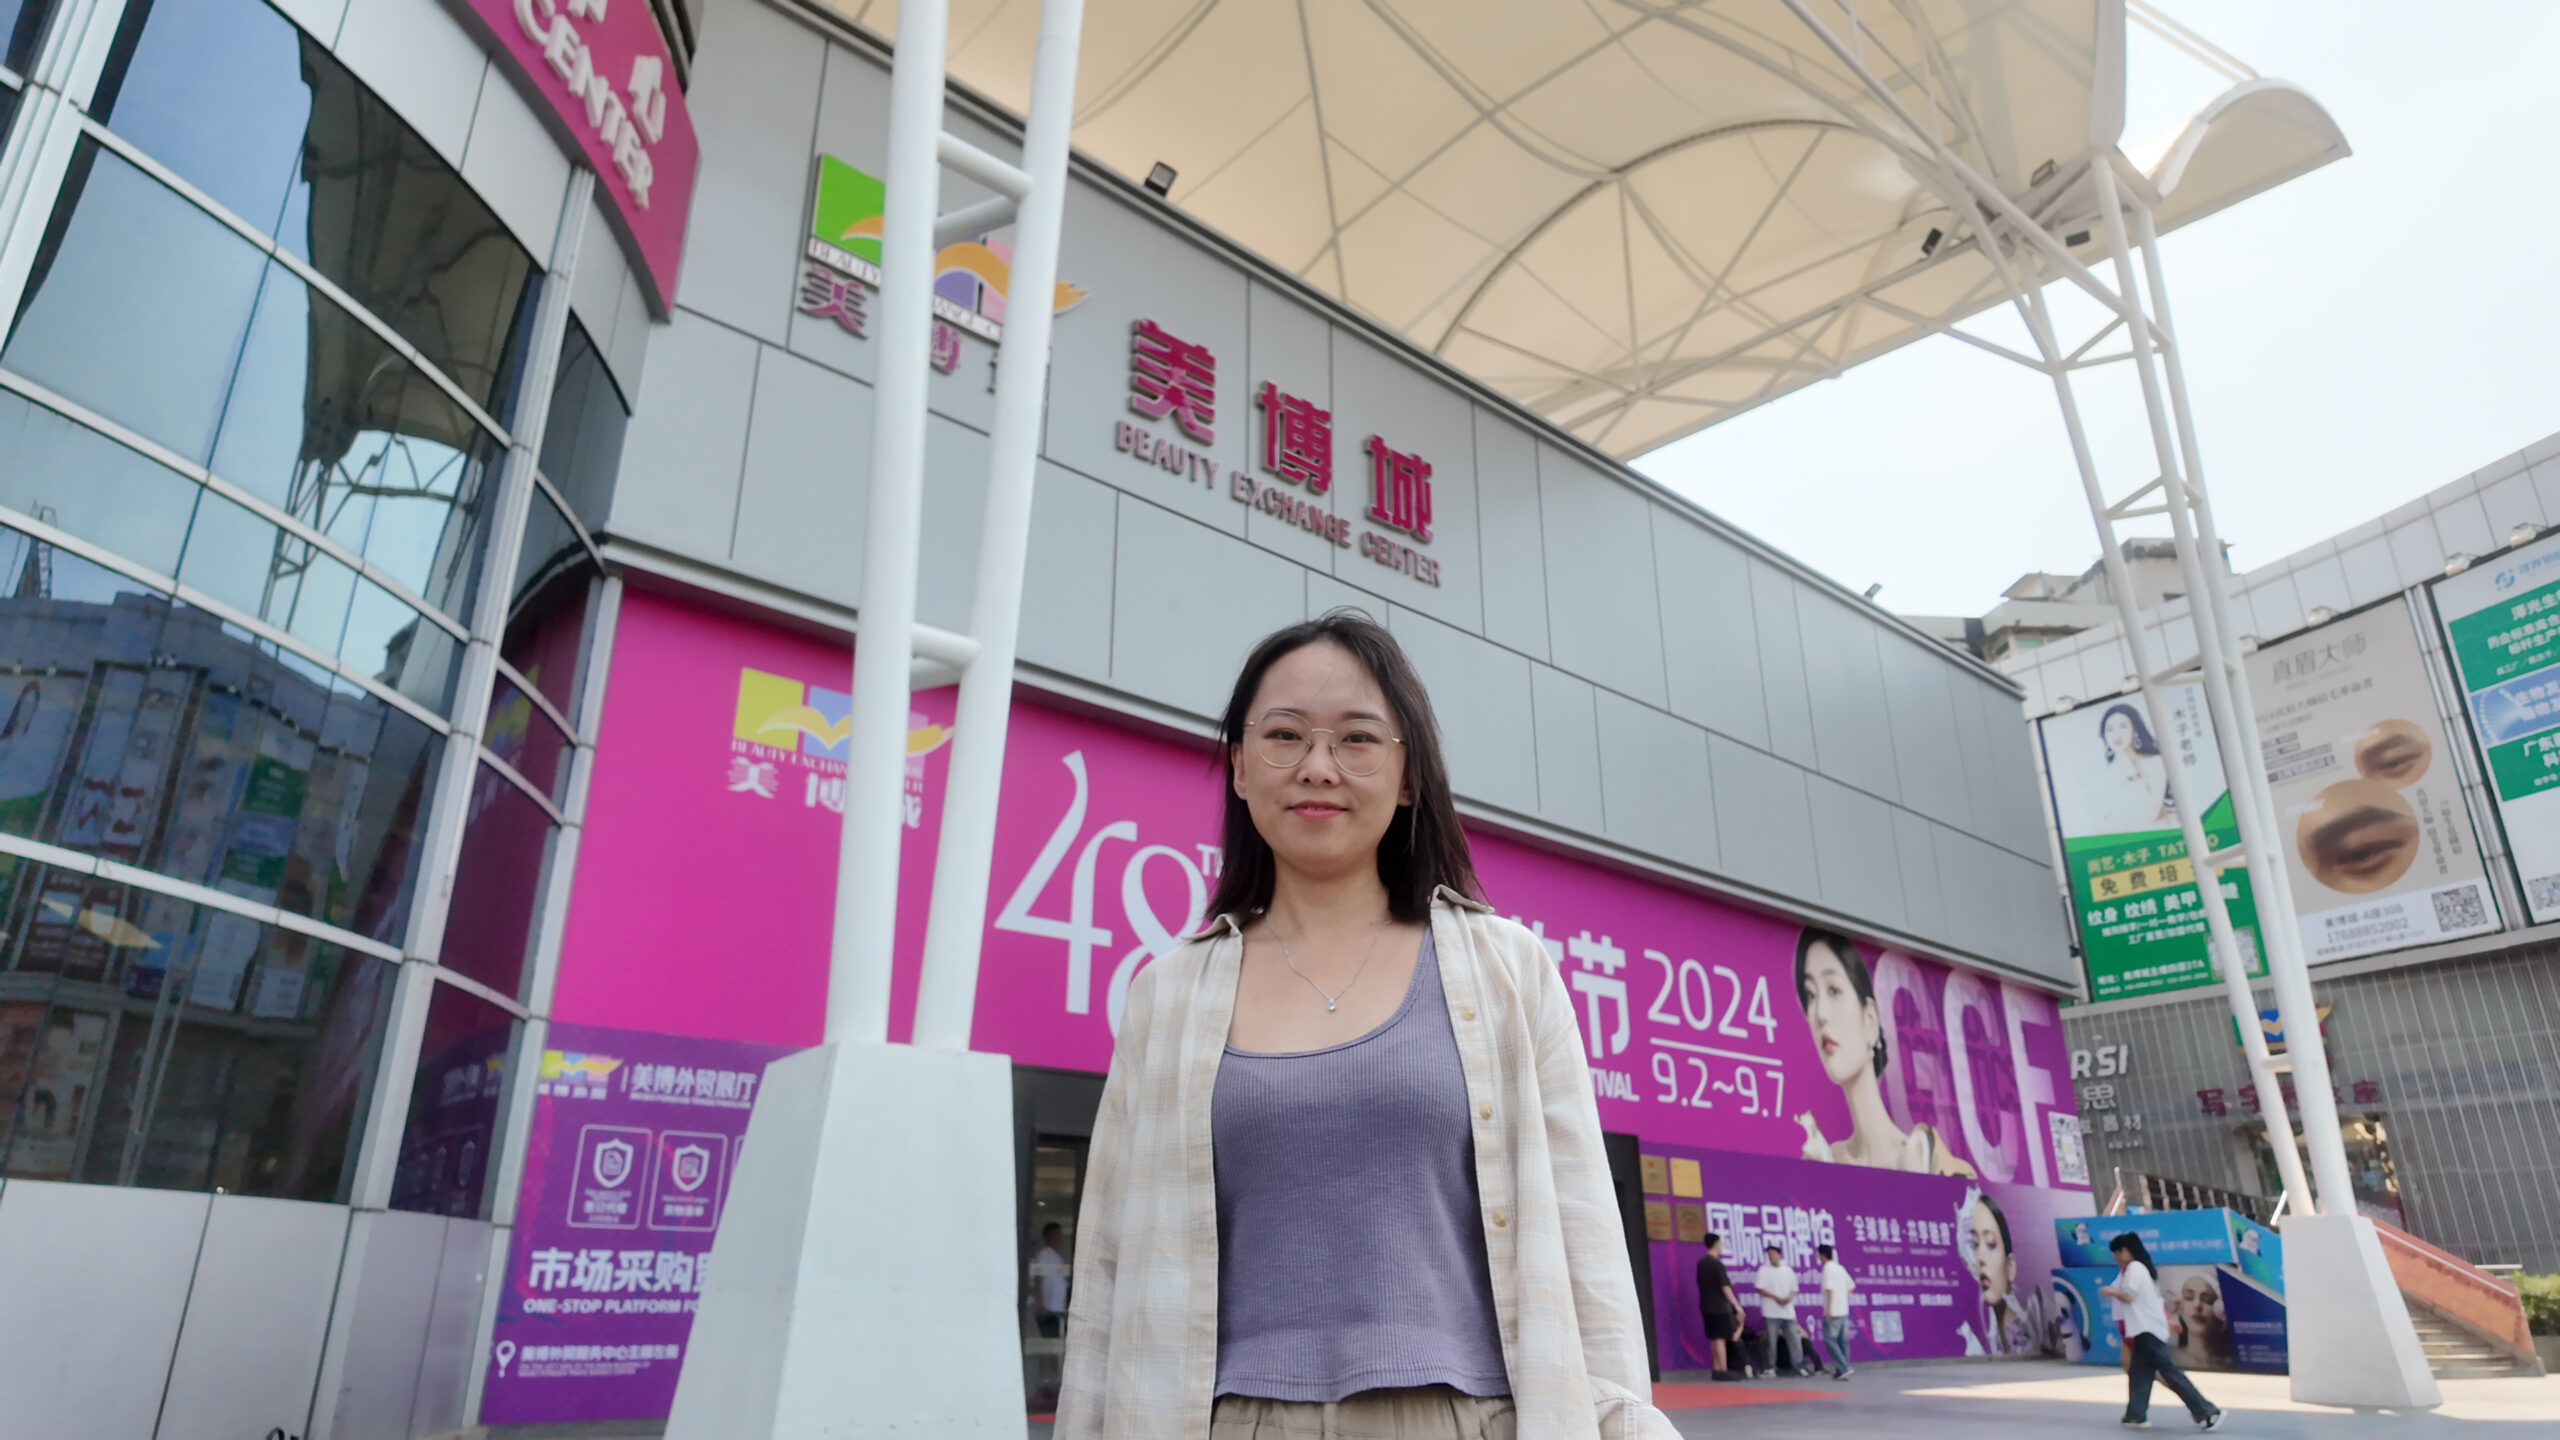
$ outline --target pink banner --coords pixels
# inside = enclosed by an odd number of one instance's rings
[[[1479,831],[1473,847],[1490,900],[1544,939],[1570,986],[1609,1130],[1709,1149],[2055,1186],[2084,1186],[2058,1008],[2049,996],[1937,961],[1860,942],[1811,948],[1809,1008],[1795,974],[1802,925]],[[555,1007],[557,1018],[627,1028],[797,1046],[820,1035],[840,797],[846,659],[834,645],[632,591],[623,604]],[[1218,873],[1219,773],[1210,750],[1039,705],[1017,705],[1008,744],[973,1044],[1033,1066],[1103,1071],[1129,980],[1200,922]],[[950,711],[948,690],[917,698],[892,1038],[910,1025]]]
[[[671,307],[699,154],[698,142],[666,46],[645,0],[468,0],[466,11],[511,62],[518,82],[596,176],[609,211],[641,262],[641,275],[655,313],[664,316]]]

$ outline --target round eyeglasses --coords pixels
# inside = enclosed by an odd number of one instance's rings
[[[1293,769],[1302,764],[1312,752],[1317,736],[1325,737],[1333,764],[1345,774],[1364,778],[1376,774],[1403,741],[1376,724],[1356,723],[1337,729],[1307,726],[1298,715],[1266,715],[1248,727],[1247,746],[1258,759],[1274,768]]]

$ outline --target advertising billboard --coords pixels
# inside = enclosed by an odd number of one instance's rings
[[[2397,600],[2268,645],[2245,661],[2279,825],[2275,843],[2291,846],[2288,868],[2305,957],[2316,964],[2494,930],[2500,923],[2414,628]]]
[[[2201,820],[2208,844],[2218,849],[2237,840],[2233,805],[2213,739],[2202,685],[2167,686],[2173,733],[2156,737],[2139,696],[2129,696],[2042,718],[2037,726],[2064,856],[2064,868],[2093,1002],[2192,988],[2215,981],[2207,922],[2182,832],[2179,805],[2193,802],[2169,792],[2161,747],[2172,746],[2202,804]],[[2222,875],[2222,891],[2254,977],[2267,973],[2256,940],[2256,916],[2249,876],[2235,869]]]
[[[2560,918],[2560,540],[2547,540],[2492,558],[2434,584],[2431,591],[2468,715],[2480,748],[2531,924]]]

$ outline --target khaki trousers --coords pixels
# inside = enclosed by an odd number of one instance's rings
[[[1295,1402],[1226,1395],[1214,1401],[1210,1440],[1518,1440],[1513,1403],[1508,1397],[1490,1398],[1470,1396],[1445,1386],[1365,1391],[1337,1403]]]

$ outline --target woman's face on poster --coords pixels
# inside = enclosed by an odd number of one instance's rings
[[[2135,727],[2131,716],[2125,713],[2118,712],[2109,715],[2103,724],[2102,734],[2105,741],[2112,751],[2130,755],[2135,742]]]
[[[1843,961],[1828,944],[1817,944],[1808,951],[1802,1000],[1808,1026],[1826,1074],[1836,1085],[1848,1086],[1863,1069],[1870,1068],[1875,1045],[1881,1034],[1875,1001],[1860,996]]]
[[[2181,1284],[2179,1295],[2181,1315],[2192,1338],[2200,1341],[2217,1338],[2226,1328],[2220,1293],[2212,1277],[2207,1274],[2189,1275]]]
[[[1998,1304],[2007,1298],[2015,1277],[2015,1259],[2003,1241],[1998,1220],[1987,1203],[1977,1203],[1969,1213],[1967,1254],[1969,1267],[1981,1288],[1986,1303]]]

